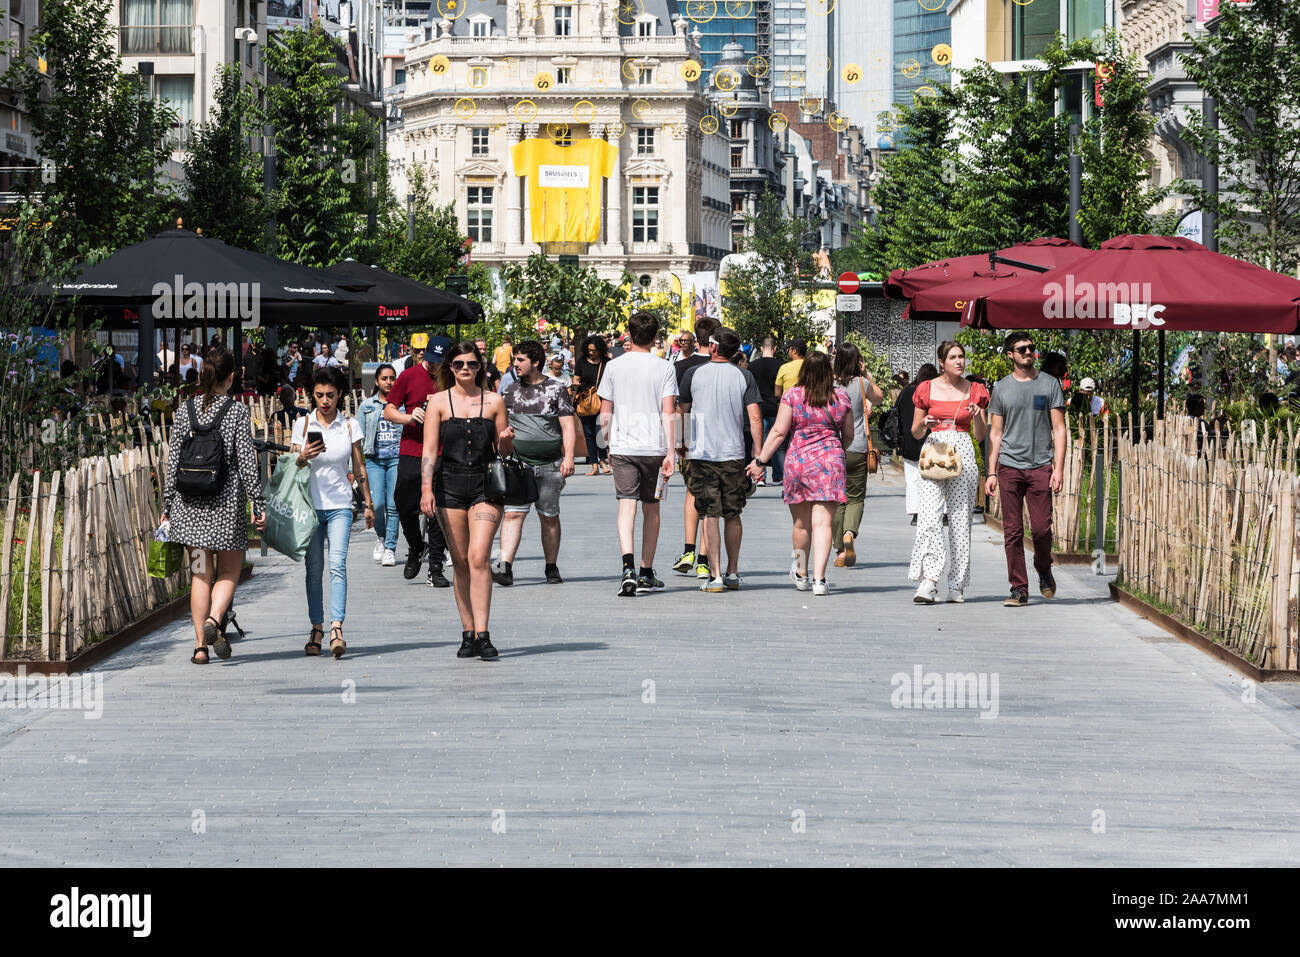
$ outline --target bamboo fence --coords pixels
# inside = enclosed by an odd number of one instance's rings
[[[1195,422],[1178,415],[1156,423],[1153,440],[1137,444],[1120,442],[1120,466],[1123,485],[1118,584],[1260,667],[1293,670],[1297,668],[1300,538],[1297,534],[1297,437],[1292,429],[1271,433],[1265,427],[1205,437],[1198,455]]]
[[[147,576],[148,544],[160,517],[167,448],[163,443],[152,443],[111,455],[85,458],[69,469],[46,474],[37,471],[16,473],[6,486],[3,502],[4,537],[0,549],[0,633],[4,642],[4,657],[54,661],[68,660],[88,646],[139,619],[183,591],[190,580],[187,565],[165,581]]]
[[[76,462],[71,468],[50,471],[32,467],[36,454],[19,457],[24,466],[1,488],[0,511],[4,523],[0,559],[0,658],[59,661],[71,658],[90,645],[141,618],[187,589],[190,577],[188,565],[164,581],[147,576],[148,546],[161,514],[172,409],[159,407],[142,417],[131,402],[120,414],[93,413],[86,432],[50,431],[50,425],[32,425],[23,448],[35,449],[40,442],[61,442],[64,459]],[[249,408],[254,437],[288,446],[289,429],[274,422],[279,400],[239,396]],[[106,442],[121,450],[105,455],[78,455],[84,450]],[[344,398],[344,410],[354,415],[363,395],[355,390]],[[308,397],[299,389],[296,403],[306,408]]]

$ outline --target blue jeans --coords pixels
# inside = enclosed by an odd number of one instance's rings
[[[376,505],[376,513],[374,527],[377,536],[387,550],[394,550],[397,544],[400,525],[394,496],[397,478],[399,457],[384,459],[365,457],[366,471],[372,499]]]
[[[309,543],[305,558],[307,599],[311,624],[323,624],[322,578],[324,569],[325,541],[328,537],[330,566],[330,621],[344,621],[346,612],[347,584],[346,560],[353,518],[352,507],[334,509],[315,509],[320,524]]]
[[[783,479],[783,468],[787,450],[790,443],[790,438],[788,434],[783,442],[773,455],[771,460],[772,472],[772,482],[780,484]],[[764,442],[776,420],[776,416],[762,418]]]

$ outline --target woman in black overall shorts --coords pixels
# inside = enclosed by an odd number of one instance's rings
[[[421,512],[437,518],[443,528],[454,571],[454,592],[462,624],[462,644],[456,655],[461,658],[495,658],[498,654],[489,637],[489,616],[493,583],[489,563],[491,549],[503,512],[503,501],[488,488],[488,464],[500,453],[508,455],[513,451],[513,430],[509,427],[503,398],[487,390],[484,359],[472,342],[461,341],[449,349],[438,371],[438,391],[428,397],[424,425],[424,443],[421,468],[422,485]]]

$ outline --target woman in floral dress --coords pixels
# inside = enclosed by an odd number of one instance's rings
[[[837,505],[847,502],[845,450],[852,442],[854,425],[848,393],[834,384],[830,359],[824,353],[809,352],[800,370],[797,385],[783,393],[777,418],[759,455],[749,466],[749,473],[756,481],[789,432],[794,435],[785,460],[783,500],[789,507],[794,522],[792,536],[794,554],[789,574],[797,589],[805,591],[811,588],[816,597],[830,594],[824,575],[831,551],[832,524]]]

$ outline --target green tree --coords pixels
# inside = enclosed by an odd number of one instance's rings
[[[344,99],[337,70],[338,42],[317,23],[305,30],[277,31],[266,47],[267,68],[276,80],[264,89],[265,103],[258,120],[274,129],[278,173],[272,203],[277,219],[277,256],[309,265],[324,266],[364,251],[365,238],[363,224],[372,206],[366,169],[377,153],[378,132],[374,123],[362,113],[343,110]]]
[[[747,217],[743,251],[750,254],[746,262],[730,267],[722,280],[723,292],[722,306],[726,322],[744,341],[757,342],[768,334],[781,340],[797,337],[812,339],[820,337],[822,329],[812,317],[814,305],[809,296],[799,294],[803,277],[814,274],[811,246],[815,241],[817,224],[791,215],[770,191],[765,191],[759,199],[755,213]]]
[[[150,98],[139,74],[123,74],[116,47],[117,35],[110,18],[113,5],[107,0],[47,0],[41,6],[41,23],[15,57],[2,82],[16,91],[28,113],[36,150],[47,163],[24,180],[20,227],[13,232],[16,243],[30,248],[24,261],[43,276],[53,275],[76,262],[100,260],[119,247],[143,240],[164,226],[174,198],[160,178],[157,171],[171,155],[169,137],[176,115]],[[46,73],[39,70],[38,57],[47,63]]]
[[[267,211],[263,194],[263,161],[249,146],[248,137],[260,132],[253,113],[256,103],[255,90],[241,86],[239,65],[227,63],[220,75],[211,117],[196,127],[184,165],[186,176],[185,220],[191,228],[202,228],[204,234],[241,248],[260,251],[265,248]]]
[[[434,206],[427,175],[422,166],[412,166],[409,182],[414,201],[414,242],[408,240],[409,218],[404,199],[401,203],[386,190],[381,191],[382,204],[373,259],[376,264],[390,271],[433,286],[442,286],[448,274],[457,268],[467,252],[466,239],[451,204],[442,207]]]
[[[1078,146],[1085,170],[1079,218],[1085,245],[1095,248],[1108,238],[1127,233],[1173,233],[1178,215],[1174,211],[1153,219],[1150,210],[1171,193],[1172,186],[1150,187],[1149,167],[1145,151],[1156,126],[1156,118],[1147,108],[1147,79],[1136,56],[1123,51],[1119,35],[1108,30],[1099,60],[1107,65],[1111,78],[1100,86],[1103,105],[1083,125]]]
[[[1218,163],[1221,192],[1216,201],[1199,188],[1194,190],[1200,205],[1218,213],[1218,233],[1222,250],[1285,274],[1293,274],[1300,259],[1300,64],[1300,5],[1290,0],[1258,0],[1248,5],[1223,3],[1213,31],[1192,38],[1189,52],[1179,56],[1189,77],[1218,102],[1218,129],[1209,128],[1200,114],[1192,113],[1184,134],[1196,149]]]
[[[858,232],[850,246],[851,252],[841,257],[836,267],[885,276],[895,268],[909,268],[948,255],[953,248],[954,198],[961,187],[957,177],[957,154],[953,124],[957,113],[955,95],[945,86],[936,100],[921,98],[915,106],[901,108],[901,119],[906,127],[906,146],[882,164],[882,183],[871,194],[878,210],[874,223]]]
[[[1058,35],[1039,58],[1046,65],[1044,70],[1027,71],[1013,82],[982,61],[962,74],[955,107],[961,112],[955,124],[960,142],[956,175],[958,190],[953,235],[954,253],[967,253],[996,249],[1022,240],[1068,233],[1068,115],[1057,110],[1067,64],[1082,53],[1077,45],[1066,51]]]
[[[1145,87],[1136,60],[1123,54],[1116,36],[1111,33],[1097,50],[1090,39],[1067,45],[1059,35],[1041,56],[1042,70],[1026,70],[1012,81],[983,61],[962,72],[960,85],[911,107],[900,107],[903,149],[883,166],[883,180],[872,193],[878,211],[873,225],[861,231],[836,265],[881,274],[946,257],[988,251],[1040,236],[1069,235],[1069,115],[1057,107],[1066,83],[1077,79],[1068,72],[1072,63],[1102,58],[1111,63],[1116,75],[1104,92],[1106,107],[1085,122],[1078,142],[1084,168],[1081,222],[1085,240],[1094,245],[1116,233],[1168,230],[1171,220],[1152,221],[1150,210],[1168,191],[1148,188],[1144,154],[1155,119],[1145,109]]]
[[[500,272],[504,283],[506,305],[501,314],[500,325],[515,338],[536,338],[538,319],[572,329],[579,335],[588,332],[601,332],[616,328],[624,321],[627,309],[631,276],[624,273],[622,286],[617,286],[603,279],[591,268],[564,267],[537,252],[522,263],[509,263]]]

